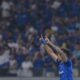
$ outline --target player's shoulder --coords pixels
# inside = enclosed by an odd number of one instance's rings
[[[58,59],[56,61],[57,66],[58,65],[62,64],[62,60]]]
[[[72,61],[73,60],[69,59],[65,62],[63,63],[66,65],[72,65]]]

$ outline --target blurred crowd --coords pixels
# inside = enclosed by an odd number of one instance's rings
[[[80,0],[0,0],[0,76],[23,76],[27,77],[38,76],[45,76],[49,77],[54,76],[58,76],[57,73],[56,67],[54,62],[50,56],[46,54],[46,53],[39,41],[40,35],[41,34],[45,35],[46,33],[52,42],[60,47],[68,48],[71,52],[73,56],[73,62],[74,68],[73,73],[74,71],[74,76],[80,76],[80,35]]]

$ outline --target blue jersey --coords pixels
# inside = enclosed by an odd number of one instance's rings
[[[72,71],[72,62],[69,60],[64,63],[59,60],[57,60],[58,71],[60,76],[60,80],[73,80]]]
[[[73,75],[72,66],[72,62],[73,61],[69,60],[64,63],[64,64],[66,76],[67,80],[73,80]]]

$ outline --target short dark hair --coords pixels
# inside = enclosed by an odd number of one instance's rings
[[[68,49],[60,49],[68,56],[66,57],[71,58],[72,56],[71,51]]]

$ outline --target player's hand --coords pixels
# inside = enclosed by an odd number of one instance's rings
[[[49,38],[46,36],[45,35],[45,39],[49,45],[50,41]]]
[[[41,41],[43,38],[43,36],[41,35],[39,40]]]
[[[43,38],[42,34],[40,40],[43,45],[46,45],[47,44],[47,40],[44,38]]]

